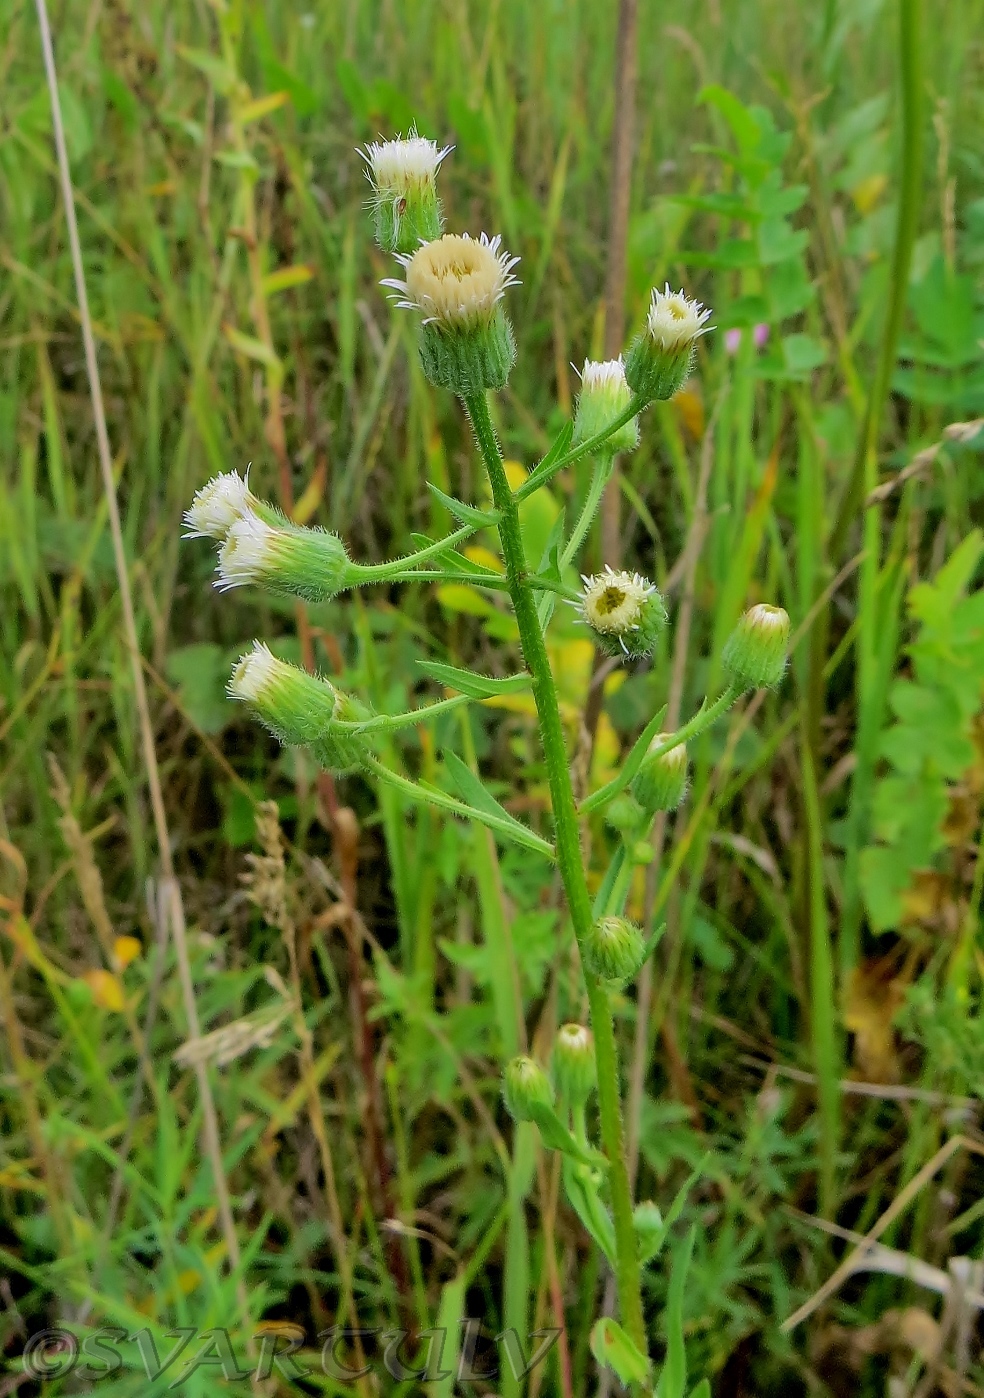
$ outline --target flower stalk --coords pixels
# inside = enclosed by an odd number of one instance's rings
[[[531,675],[554,815],[557,860],[579,948],[590,939],[594,922],[584,870],[577,815],[555,685],[529,579],[519,520],[518,497],[510,488],[484,393],[468,396],[465,403],[491,484],[494,503],[499,512],[498,530],[524,658]],[[627,1332],[643,1355],[648,1352],[641,1296],[641,1272],[633,1220],[632,1197],[626,1162],[613,1016],[607,990],[596,977],[584,969],[595,1048],[601,1135],[608,1161],[616,1250],[615,1268],[621,1309]]]

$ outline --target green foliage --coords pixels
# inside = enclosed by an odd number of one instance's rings
[[[984,550],[984,537],[975,530],[931,582],[918,583],[909,593],[909,610],[918,631],[907,649],[912,676],[895,680],[888,698],[895,722],[881,735],[880,750],[889,768],[875,786],[873,803],[875,843],[862,851],[862,885],[873,929],[881,932],[898,926],[904,915],[904,896],[916,872],[933,869],[936,857],[947,843],[943,828],[953,787],[978,759],[974,725],[984,702],[984,589],[968,590]]]

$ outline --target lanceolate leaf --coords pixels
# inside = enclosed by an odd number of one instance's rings
[[[449,688],[478,699],[490,698],[523,691],[531,685],[531,678],[526,672],[503,678],[489,677],[439,662],[417,661],[418,666],[428,677]]]

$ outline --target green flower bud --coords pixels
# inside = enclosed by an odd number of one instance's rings
[[[659,732],[652,740],[640,767],[631,785],[632,792],[643,808],[650,813],[675,810],[680,804],[686,792],[688,765],[686,747],[681,743],[664,753],[660,750],[673,735]]]
[[[359,153],[366,162],[366,172],[372,187],[376,242],[384,252],[411,254],[420,244],[441,237],[442,215],[436,189],[436,172],[452,147],[438,148],[436,142],[420,137],[412,129],[407,138],[369,144]]]
[[[632,395],[626,380],[623,360],[620,355],[617,360],[598,362],[586,360],[581,375],[581,389],[576,405],[572,442],[575,447],[591,439],[603,431],[629,407]],[[609,451],[614,454],[631,451],[638,447],[639,437],[638,417],[634,417],[610,435],[601,450]]]
[[[671,292],[667,282],[664,293],[653,288],[646,326],[630,347],[626,360],[625,371],[629,388],[646,401],[669,399],[680,389],[691,371],[696,340],[711,327],[704,325],[712,312],[685,296],[683,292]]]
[[[353,585],[358,575],[358,568],[351,563],[344,544],[338,536],[322,529],[294,525],[282,516],[274,523],[250,508],[231,524],[219,554],[217,588],[225,590],[251,583],[258,583],[277,593],[298,596],[312,601],[325,600]]]
[[[735,688],[742,690],[776,687],[782,679],[786,667],[791,621],[783,608],[757,603],[742,616],[724,648],[722,655],[722,664]]]
[[[551,1063],[553,1078],[560,1099],[576,1108],[583,1106],[596,1084],[596,1068],[593,1037],[589,1029],[576,1023],[569,1023],[561,1026],[554,1044]]]
[[[648,950],[640,928],[622,917],[606,915],[595,922],[583,945],[583,953],[588,969],[602,980],[618,984],[633,978],[644,963]]]
[[[531,1108],[540,1105],[552,1107],[554,1101],[553,1090],[545,1072],[532,1058],[525,1056],[514,1057],[507,1065],[504,1074],[503,1095],[507,1109],[516,1121],[529,1121],[534,1119]]]
[[[661,596],[655,585],[637,573],[616,572],[608,566],[602,574],[582,577],[583,587],[579,608],[582,618],[591,629],[598,644],[610,654],[635,659],[650,655],[667,620],[667,613]]]
[[[479,238],[447,234],[397,259],[405,269],[405,279],[387,279],[382,283],[400,293],[397,305],[422,312],[420,351],[422,367],[430,381],[463,397],[504,386],[515,359],[515,339],[500,302],[508,287],[518,282],[511,272],[519,259],[499,250],[500,236],[489,239],[483,232]]]
[[[640,1260],[644,1263],[652,1258],[660,1248],[665,1237],[666,1227],[661,1211],[653,1201],[642,1201],[633,1209],[633,1223],[639,1246]]]
[[[286,746],[310,746],[320,764],[333,772],[361,765],[370,749],[364,736],[339,729],[339,722],[358,723],[370,717],[368,710],[327,681],[275,657],[264,643],[254,640],[253,649],[242,656],[233,671],[228,687],[229,698],[246,703],[258,719]]]

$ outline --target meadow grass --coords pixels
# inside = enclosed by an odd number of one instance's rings
[[[155,844],[101,488],[33,6],[7,0],[0,49],[0,893],[0,1005],[6,1036],[3,1162],[4,1343],[58,1321],[153,1329],[295,1320],[309,1337],[335,1321],[420,1330],[478,1315],[490,1335],[566,1323],[567,1334],[527,1382],[503,1372],[502,1392],[582,1393],[597,1380],[586,1334],[606,1288],[531,1126],[511,1128],[499,1102],[499,1066],[582,1012],[558,886],[548,862],[357,777],[334,783],[256,734],[223,696],[230,663],[257,634],[398,710],[426,692],[416,656],[488,673],[517,638],[511,616],[467,587],[381,591],[303,609],[250,595],[215,602],[206,551],[180,541],[180,513],[207,476],[249,463],[256,491],[344,534],[357,558],[378,561],[453,526],[427,484],[482,505],[483,477],[459,407],[425,385],[409,328],[382,300],[357,143],[410,127],[456,145],[442,193],[452,227],[499,231],[524,261],[512,303],[520,358],[495,423],[510,459],[532,467],[571,410],[578,363],[602,346],[615,30],[612,9],[588,3],[186,7],[64,4],[51,17],[139,633],[202,1027],[227,1037],[205,1042],[242,1258],[229,1276],[190,1059],[173,1060],[188,1031],[172,949],[162,945]],[[572,620],[550,633],[564,719],[593,711],[594,745],[578,753],[584,788],[601,787],[652,714],[669,701],[681,722],[719,685],[721,644],[749,601],[781,600],[795,628],[790,678],[696,745],[690,798],[631,878],[629,905],[648,925],[667,919],[643,1021],[629,993],[615,1007],[634,1091],[639,1196],[668,1205],[693,1173],[671,1251],[699,1224],[684,1299],[690,1373],[711,1375],[715,1393],[878,1391],[899,1354],[881,1317],[891,1305],[931,1309],[926,1292],[889,1275],[860,1275],[789,1337],[778,1326],[832,1271],[839,1251],[804,1213],[863,1234],[962,1121],[972,1140],[979,1083],[980,655],[975,585],[983,439],[945,432],[984,413],[982,354],[984,4],[930,6],[914,39],[916,6],[848,0],[815,8],[712,0],[687,7],[640,5],[638,113],[628,245],[627,324],[639,325],[649,287],[668,278],[716,309],[691,387],[651,415],[621,478],[624,558],[661,581],[686,640],[590,694],[592,649]],[[541,830],[548,803],[528,696],[388,739],[387,767],[433,779],[448,748],[483,777],[506,807]],[[882,1241],[936,1266],[980,1250],[980,1167],[955,1153]],[[589,488],[576,466],[522,507],[528,554]],[[669,1267],[649,1275],[647,1304],[657,1334],[669,1287]],[[597,878],[619,835],[598,818],[590,831]],[[144,1393],[139,1372],[101,1384]],[[898,265],[899,199],[911,256]]]

